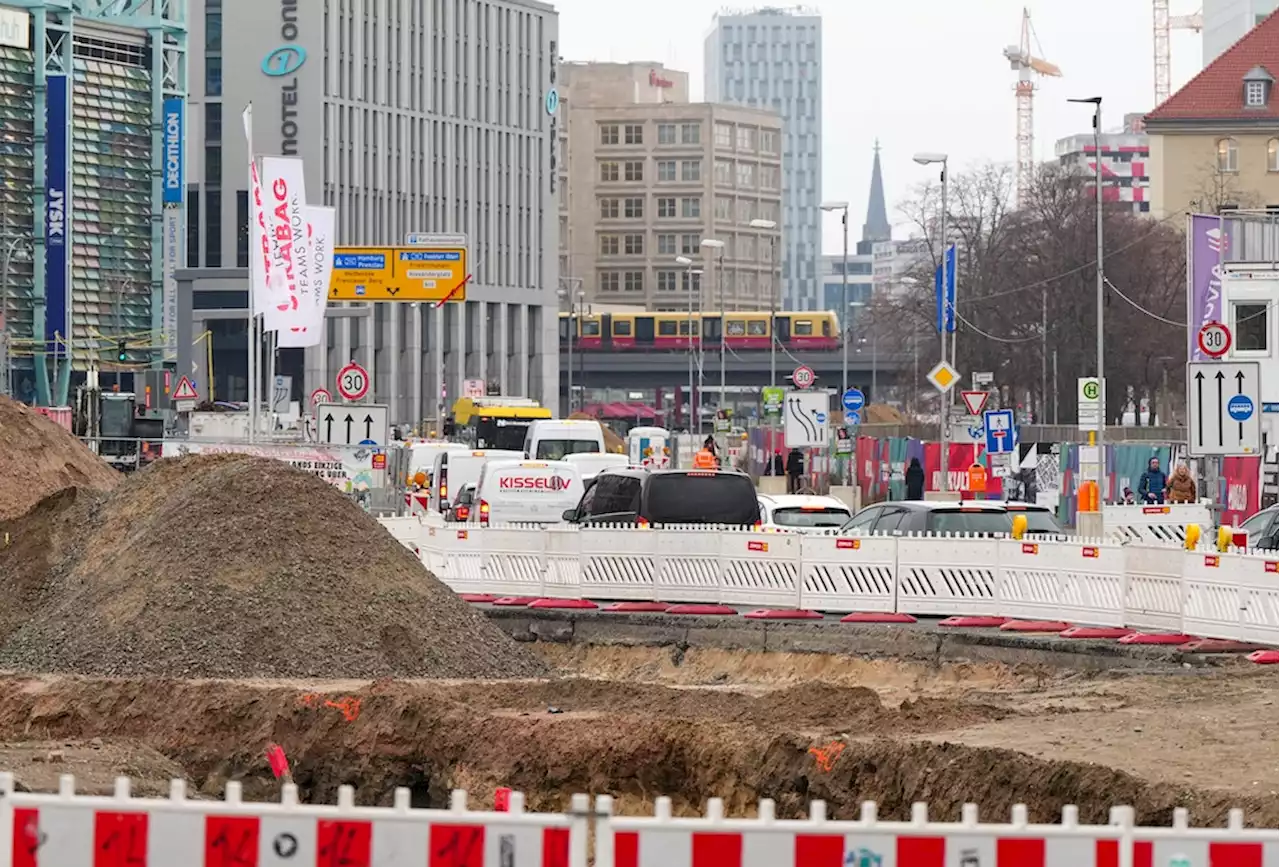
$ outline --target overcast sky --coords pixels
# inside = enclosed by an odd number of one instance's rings
[[[817,0],[809,5],[823,15],[824,198],[851,201],[859,228],[865,211],[874,142],[879,138],[891,222],[902,222],[895,205],[931,171],[911,162],[912,152],[929,150],[949,153],[954,169],[981,161],[1012,161],[1015,148],[1015,75],[1002,55],[1005,46],[1018,44],[1023,0],[914,0],[910,2],[866,3],[853,0]],[[1118,128],[1125,113],[1149,111],[1153,106],[1152,12],[1150,0],[1042,0],[1028,4],[1043,57],[1063,69],[1063,79],[1041,79],[1035,102],[1036,158],[1052,159],[1056,139],[1089,131],[1090,106],[1068,104],[1067,97],[1103,96],[1104,130]],[[560,13],[561,54],[570,61],[655,61],[690,73],[693,100],[703,98],[703,42],[721,5],[713,0],[650,0],[626,4],[596,0],[552,0]],[[1173,31],[1173,85],[1175,90],[1201,69],[1200,35],[1187,31]],[[838,217],[830,217],[824,231],[824,250],[837,253],[840,247]],[[1171,0],[1171,14],[1189,14],[1200,7],[1195,0]]]

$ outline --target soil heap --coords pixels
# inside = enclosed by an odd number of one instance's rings
[[[64,540],[65,551],[50,553],[43,597],[29,600],[29,616],[0,647],[0,668],[116,676],[358,678],[392,677],[503,678],[546,675],[546,665],[459,599],[371,517],[326,482],[277,461],[243,455],[197,455],[157,462],[104,496],[41,506],[62,529],[45,534]],[[14,565],[0,550],[0,576]]]
[[[48,496],[69,487],[80,487],[109,490],[121,480],[121,476],[61,426],[21,403],[0,395],[0,522],[17,518]]]

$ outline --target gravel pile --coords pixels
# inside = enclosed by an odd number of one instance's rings
[[[43,600],[0,647],[0,668],[113,676],[349,678],[402,677],[447,678],[508,678],[546,675],[546,665],[454,595],[372,518],[326,482],[276,461],[234,454],[193,456],[156,462],[101,499],[84,498],[52,518],[79,529],[75,551],[52,564]]]
[[[49,495],[70,487],[109,490],[122,480],[121,475],[90,451],[67,430],[23,404],[0,395],[0,521],[11,520],[24,514]]]

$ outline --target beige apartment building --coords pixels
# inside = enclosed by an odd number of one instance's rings
[[[1277,58],[1280,48],[1279,12],[1274,12],[1209,64],[1201,73],[1145,117],[1145,129],[1150,141],[1151,215],[1159,220],[1184,211],[1208,213],[1236,209],[1276,208],[1280,202],[1280,100],[1276,94]]]
[[[564,296],[599,305],[636,305],[652,310],[719,309],[771,309],[780,293],[781,187],[781,121],[773,112],[733,106],[688,102],[688,75],[653,64],[565,64],[561,66],[560,193],[561,221],[560,280]],[[773,221],[774,229],[752,228],[752,220]],[[703,239],[723,241],[723,249],[702,247]],[[677,256],[694,260],[692,265],[679,265]]]

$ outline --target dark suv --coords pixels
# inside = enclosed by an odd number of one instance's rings
[[[597,525],[630,524],[640,526],[671,524],[702,524],[755,526],[760,520],[758,499],[751,479],[744,474],[732,471],[615,469],[602,471],[590,481],[577,507],[564,513],[564,521],[588,526]]]

